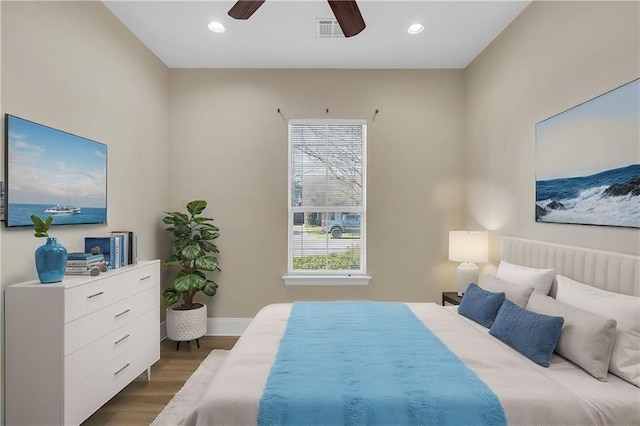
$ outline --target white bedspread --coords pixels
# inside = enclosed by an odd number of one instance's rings
[[[618,425],[640,425],[640,389],[610,374],[607,382],[600,382],[581,369],[555,354],[548,369],[539,366],[490,335],[487,329],[457,314],[455,308],[445,307],[430,303],[406,303],[416,316],[495,392],[503,406],[509,425],[586,425],[595,424]],[[263,308],[256,316],[228,356],[203,395],[197,408],[186,420],[186,425],[255,425],[257,421],[259,402],[277,352],[280,339],[284,333],[292,304],[275,304]]]

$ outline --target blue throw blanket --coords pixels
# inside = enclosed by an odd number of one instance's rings
[[[259,406],[258,425],[507,425],[504,412],[495,394],[470,369],[421,323],[405,304],[391,302],[302,302],[294,304]]]

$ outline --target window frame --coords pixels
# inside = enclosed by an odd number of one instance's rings
[[[367,217],[367,120],[363,119],[290,119],[287,124],[288,130],[288,154],[287,158],[288,178],[287,188],[288,192],[287,199],[287,249],[287,274],[282,277],[286,285],[368,285],[371,278],[367,273],[367,267],[366,263],[367,255],[366,245],[367,237],[366,227]],[[361,125],[363,130],[362,153],[362,201],[361,212],[354,211],[353,213],[359,213],[361,217],[360,248],[360,270],[293,270],[293,246],[292,242],[294,214],[300,212],[306,214],[306,207],[293,207],[292,202],[292,173],[293,169],[292,130],[292,125]],[[315,212],[336,212],[336,207],[328,207],[313,207]]]

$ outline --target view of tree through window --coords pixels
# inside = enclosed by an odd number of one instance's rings
[[[289,127],[290,149],[290,200],[289,271],[364,271],[364,239],[365,191],[366,173],[364,161],[365,157],[366,127],[364,120],[325,121],[317,120],[291,120]]]

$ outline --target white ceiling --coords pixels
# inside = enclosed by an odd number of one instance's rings
[[[316,37],[316,18],[334,18],[330,8],[325,0],[267,0],[250,19],[243,21],[232,19],[226,13],[236,1],[107,1],[103,2],[142,42],[170,68],[456,68],[464,68],[510,24],[528,5],[531,1],[425,1],[393,1],[359,0],[358,4],[367,26],[360,34],[350,38],[328,39]],[[211,21],[220,21],[226,28],[226,32],[219,34],[208,31],[207,24]],[[408,35],[407,28],[415,22],[423,23],[425,30],[417,35]]]

